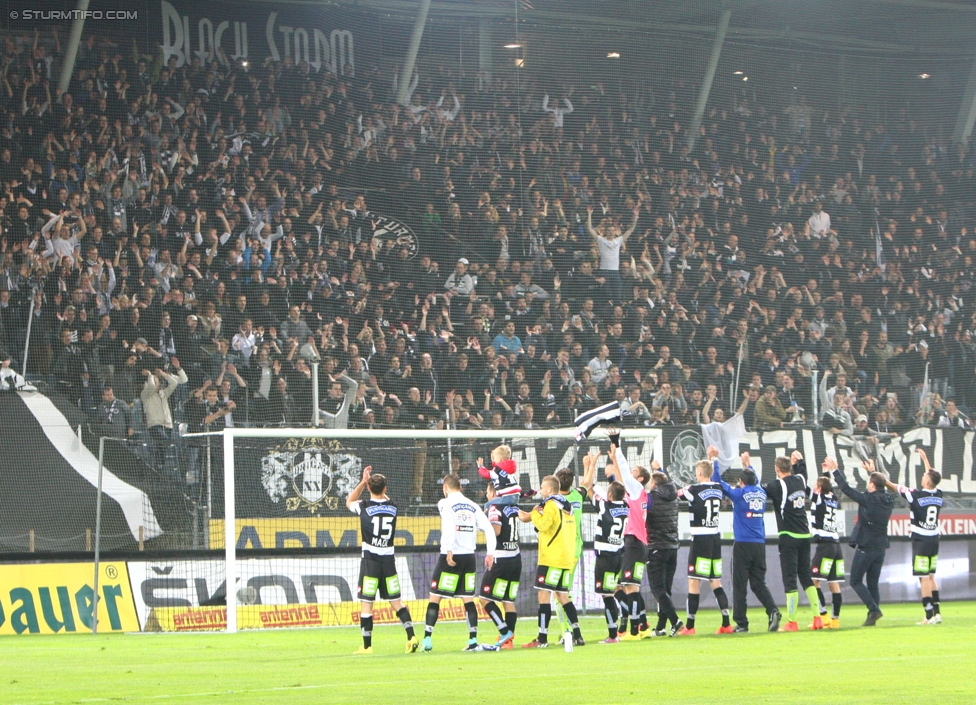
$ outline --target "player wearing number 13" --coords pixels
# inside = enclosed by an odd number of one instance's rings
[[[364,469],[361,482],[351,491],[346,501],[347,509],[360,516],[362,544],[362,555],[358,586],[358,591],[361,607],[360,621],[363,640],[363,646],[356,654],[372,654],[373,603],[377,598],[389,601],[406,631],[407,639],[406,653],[414,653],[418,647],[409,610],[401,601],[401,590],[395,562],[393,542],[396,530],[397,507],[386,495],[387,484],[384,475],[371,473],[373,469],[369,466]],[[369,498],[361,501],[362,492],[368,487]]]
[[[692,546],[689,554],[687,614],[686,627],[677,633],[682,636],[695,634],[695,622],[700,600],[701,582],[709,582],[722,614],[722,626],[718,633],[733,633],[730,621],[728,598],[722,586],[722,560],[719,521],[723,491],[719,484],[710,480],[714,469],[711,461],[698,461],[695,468],[697,483],[679,490],[678,495],[689,502],[690,522],[690,532],[692,536]],[[710,446],[708,453],[710,457],[717,457],[718,450]]]

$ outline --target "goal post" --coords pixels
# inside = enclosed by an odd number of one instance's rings
[[[221,583],[226,606],[225,630],[231,633],[277,620],[266,613],[276,608],[319,607],[319,612],[359,616],[355,597],[359,541],[358,518],[345,510],[344,501],[368,464],[388,477],[390,494],[399,507],[397,556],[411,567],[401,573],[405,601],[426,599],[428,575],[439,545],[439,519],[435,502],[441,497],[439,480],[450,471],[457,472],[467,484],[465,494],[478,504],[483,503],[485,482],[477,474],[477,458],[489,459],[491,449],[502,443],[511,445],[523,488],[538,489],[540,479],[566,466],[581,474],[580,455],[598,449],[605,454],[610,441],[600,430],[578,444],[572,428],[529,430],[335,430],[262,428],[224,429],[222,447],[222,503],[223,517],[215,516],[210,524],[211,549],[223,548],[223,563],[186,569],[188,587],[205,575],[211,587]],[[625,452],[632,463],[648,465],[653,459],[664,460],[663,435],[659,428],[628,427],[621,430]],[[521,536],[529,562],[534,561],[535,533],[526,525]],[[584,541],[592,540],[593,513],[583,517]],[[220,626],[222,620],[209,615],[188,617]],[[598,484],[606,484],[602,460],[599,466]],[[330,592],[330,585],[340,584],[339,592]],[[576,590],[582,590],[584,581],[578,577]],[[580,574],[587,575],[588,568],[581,563]],[[527,509],[534,499],[522,502]],[[355,604],[336,605],[337,600]],[[295,624],[311,623],[299,618]]]

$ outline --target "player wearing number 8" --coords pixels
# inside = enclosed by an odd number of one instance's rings
[[[689,511],[691,515],[690,530],[692,537],[692,545],[689,555],[687,617],[686,626],[677,634],[682,635],[694,635],[696,615],[699,605],[702,582],[709,582],[722,614],[722,625],[718,633],[723,634],[734,632],[730,622],[728,598],[722,586],[722,560],[719,521],[723,491],[719,484],[711,481],[713,469],[712,462],[705,460],[697,462],[695,470],[698,483],[681,489],[678,494],[689,502]],[[708,451],[710,457],[717,457],[718,450],[711,446]]]
[[[407,654],[415,652],[418,646],[409,610],[402,604],[400,585],[395,563],[393,539],[396,531],[397,507],[386,495],[387,484],[384,475],[371,473],[373,469],[369,466],[364,469],[361,481],[350,493],[346,501],[347,509],[360,516],[362,545],[362,555],[358,585],[358,592],[361,603],[361,613],[360,620],[363,644],[356,654],[372,654],[373,604],[376,598],[389,601],[405,629],[408,639],[406,647]],[[370,497],[361,501],[362,491],[368,487]]]
[[[935,575],[938,559],[940,530],[939,517],[944,502],[941,491],[937,487],[941,480],[941,474],[932,468],[924,450],[918,447],[917,452],[922,460],[926,470],[922,477],[922,488],[918,490],[886,482],[888,488],[901,494],[909,505],[910,513],[913,561],[913,575],[919,578],[925,617],[918,625],[938,624],[942,622],[939,603],[939,593]]]

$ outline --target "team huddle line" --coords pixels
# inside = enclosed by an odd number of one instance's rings
[[[538,632],[523,648],[547,648],[555,598],[567,620],[566,648],[586,645],[570,591],[583,549],[581,523],[584,501],[596,508],[594,591],[603,598],[608,635],[602,645],[653,637],[694,636],[702,586],[708,583],[722,613],[718,634],[748,633],[747,590],[751,589],[766,611],[764,631],[799,631],[799,587],[803,589],[813,611],[810,629],[840,629],[845,562],[837,522],[841,504],[833,485],[859,505],[857,523],[848,541],[854,552],[849,580],[868,610],[863,626],[874,626],[882,616],[878,584],[888,545],[887,527],[896,493],[902,496],[910,508],[914,575],[919,578],[925,615],[920,625],[941,624],[938,586],[935,579],[939,546],[939,517],[943,504],[940,473],[932,468],[923,449],[917,450],[926,468],[920,490],[895,485],[868,460],[861,465],[870,474],[866,492],[851,487],[831,457],[823,462],[820,475],[810,482],[801,452],[775,459],[775,480],[761,485],[746,452],[735,487],[723,480],[716,447],[708,447],[708,458],[695,464],[696,483],[678,489],[654,460],[648,468],[630,465],[620,446],[619,434],[611,432],[605,472],[608,483],[605,493],[595,488],[598,453],[584,455],[581,482],[568,467],[542,479],[539,495],[542,501],[527,512],[517,505],[523,494],[509,445],[500,445],[493,450],[488,468],[479,458],[479,474],[488,481],[484,508],[463,495],[460,477],[447,475],[438,507],[441,520],[441,551],[431,578],[423,639],[418,641],[409,609],[402,603],[393,547],[398,511],[387,495],[386,477],[367,468],[345,503],[360,519],[362,554],[358,586],[363,644],[357,654],[372,654],[373,603],[377,600],[389,601],[407,634],[406,652],[431,651],[442,598],[462,598],[469,632],[464,651],[513,650],[518,616],[516,606],[522,571],[518,524],[530,522],[538,533],[538,562],[533,586],[538,596]],[[680,619],[670,595],[678,566],[678,498],[687,500],[692,539],[687,568],[688,590],[685,620]],[[779,559],[785,593],[786,621],[766,583],[765,512],[772,505],[779,535]],[[722,582],[723,565],[719,525],[724,499],[731,500],[734,540],[732,552],[732,610]],[[478,598],[499,634],[494,644],[478,644]],[[657,624],[650,628],[641,589],[645,574],[657,606]],[[476,541],[479,530],[486,536],[485,570],[477,593]],[[832,597],[828,614],[824,584]]]

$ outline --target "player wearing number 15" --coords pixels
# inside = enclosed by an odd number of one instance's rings
[[[358,592],[361,603],[360,621],[363,640],[363,645],[356,654],[372,654],[373,603],[377,598],[389,601],[406,631],[407,637],[406,653],[414,653],[418,646],[409,610],[401,601],[401,590],[395,562],[393,541],[396,531],[397,507],[386,495],[387,484],[384,475],[371,473],[373,469],[369,466],[364,469],[362,479],[347,497],[346,506],[354,513],[360,516],[362,545],[362,555],[358,585]],[[369,499],[360,500],[363,490],[368,487]]]
[[[925,617],[918,625],[938,624],[942,622],[939,604],[939,593],[935,575],[938,559],[940,530],[939,525],[939,518],[943,503],[942,491],[937,487],[941,480],[941,474],[932,468],[923,449],[916,450],[922,460],[926,470],[922,477],[922,489],[913,489],[887,482],[887,488],[900,494],[908,502],[911,518],[910,528],[912,539],[913,575],[919,578]]]

